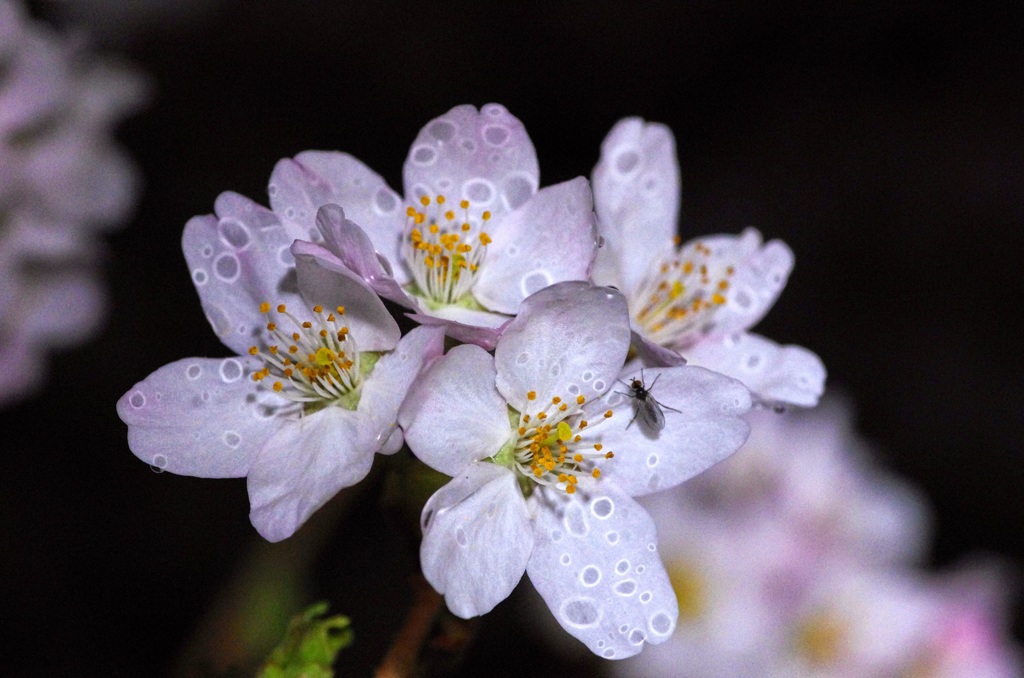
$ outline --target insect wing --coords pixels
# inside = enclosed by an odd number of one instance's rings
[[[664,428],[665,424],[664,414],[660,406],[656,403],[652,397],[649,396],[644,399],[636,399],[637,413],[641,423],[644,427],[653,432],[659,432]]]

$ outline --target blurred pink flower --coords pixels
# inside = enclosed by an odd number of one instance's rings
[[[116,122],[142,104],[147,88],[142,77],[125,66],[92,56],[82,45],[29,18],[19,2],[0,0],[0,405],[14,400],[40,384],[45,374],[45,351],[82,342],[96,330],[104,314],[105,294],[95,265],[103,247],[97,235],[124,222],[136,201],[139,179],[133,164],[113,140],[111,132]]]

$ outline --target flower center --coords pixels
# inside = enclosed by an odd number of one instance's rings
[[[465,303],[485,257],[486,247],[492,240],[482,227],[491,217],[490,211],[485,211],[477,217],[471,213],[469,200],[461,200],[457,212],[449,207],[445,196],[439,194],[434,201],[426,195],[419,199],[421,209],[411,206],[407,208],[409,235],[402,243],[402,254],[411,271],[416,287],[415,294],[434,306]]]
[[[601,423],[611,417],[613,413],[609,408],[596,422],[588,422],[582,409],[585,399],[581,394],[566,402],[556,395],[543,407],[531,413],[516,413],[512,422],[514,433],[506,458],[496,459],[499,464],[507,460],[509,465],[520,473],[522,478],[538,484],[561,489],[570,494],[575,494],[580,477],[600,478],[601,473],[595,462],[599,459],[610,459],[614,457],[613,452],[604,450],[596,431]],[[537,396],[533,390],[527,394],[528,401],[534,402]]]
[[[312,307],[315,321],[301,321],[289,312],[284,304],[276,306],[276,318],[269,303],[265,302],[260,307],[261,313],[268,315],[267,330],[271,338],[265,350],[252,345],[248,353],[261,359],[266,366],[253,374],[253,381],[261,382],[265,379],[273,379],[272,390],[303,406],[306,414],[329,404],[338,404],[349,409],[355,409],[358,403],[361,380],[376,361],[376,355],[371,353],[361,355],[347,326],[343,323],[344,307],[339,307],[333,312],[324,313],[324,309],[319,305]],[[292,326],[290,332],[280,326],[278,321],[284,318]]]
[[[713,317],[717,309],[728,302],[729,278],[734,274],[736,262],[726,255],[713,255],[712,250],[698,241],[687,245],[662,259],[656,259],[630,305],[632,319],[650,340],[662,346],[684,348],[693,344],[713,326]]]
[[[838,660],[843,651],[843,645],[847,631],[847,627],[841,619],[828,612],[822,611],[805,620],[798,627],[795,640],[796,648],[810,663],[818,665],[827,665],[832,664]]]

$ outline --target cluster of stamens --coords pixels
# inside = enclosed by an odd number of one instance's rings
[[[470,217],[470,201],[462,200],[459,204],[459,213],[448,208],[445,196],[439,194],[433,202],[427,195],[420,198],[421,210],[411,206],[406,211],[409,223],[409,236],[403,243],[403,255],[412,272],[416,284],[422,294],[431,301],[444,304],[455,303],[469,292],[485,256],[486,247],[492,240],[482,227],[491,217],[490,211],[484,211],[478,219]]]
[[[708,326],[716,309],[727,303],[727,296],[730,286],[729,279],[736,269],[730,262],[712,258],[712,250],[700,242],[696,242],[657,262],[637,292],[633,321],[644,329],[648,338],[659,345],[677,347],[692,343]]]
[[[342,321],[345,307],[337,307],[334,312],[324,313],[324,309],[318,305],[313,307],[314,321],[300,321],[281,304],[276,307],[277,314],[288,320],[293,327],[290,332],[283,328],[273,319],[269,320],[266,327],[271,339],[265,351],[253,345],[248,353],[261,359],[266,366],[252,375],[254,381],[261,382],[265,379],[273,379],[272,390],[295,402],[306,403],[338,400],[357,389],[360,383],[360,358],[354,339]],[[270,316],[271,305],[265,301],[260,307],[261,313]]]
[[[532,414],[524,413],[519,416],[514,454],[517,468],[523,475],[539,484],[563,489],[569,494],[575,494],[580,477],[600,478],[601,472],[594,462],[613,458],[613,451],[604,451],[601,442],[594,442],[593,431],[614,414],[610,409],[601,414],[597,421],[587,422],[581,409],[586,399],[579,395],[567,402],[556,396],[541,409]],[[536,401],[536,392],[530,391],[527,396],[528,401]]]

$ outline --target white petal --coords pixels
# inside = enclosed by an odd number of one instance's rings
[[[411,319],[421,324],[443,327],[447,335],[458,341],[475,344],[487,350],[493,350],[504,326],[512,319],[503,314],[464,308],[457,306],[443,306],[437,309],[422,309],[418,312],[405,314]]]
[[[369,473],[378,444],[368,432],[367,419],[352,411],[332,406],[300,419],[290,420],[268,441],[252,464],[248,477],[251,522],[266,540],[276,542],[291,536],[311,515],[341,489],[355,484]]]
[[[678,612],[676,597],[658,555],[654,523],[644,509],[611,482],[601,481],[589,498],[542,490],[535,522],[535,546],[527,568],[531,581],[563,628],[600,657],[620,659],[640,653],[645,641],[654,645],[668,639],[675,628]]]
[[[690,364],[702,366],[743,382],[759,400],[768,403],[781,403],[809,407],[816,405],[824,390],[826,370],[818,355],[802,347],[793,345],[781,346],[759,335],[750,333],[738,333],[733,335],[706,338],[685,352]]]
[[[372,243],[364,230],[346,217],[343,209],[339,205],[329,204],[321,207],[317,214],[316,224],[324,240],[324,246],[347,267],[366,281],[380,296],[408,307],[413,304],[395,276],[400,274],[403,281],[408,277],[398,262],[392,263],[375,251]]]
[[[192,278],[200,297],[204,312],[218,338],[235,353],[243,355],[254,342],[254,337],[262,334],[265,321],[258,308],[264,302],[301,306],[295,279],[294,261],[289,248],[293,240],[272,212],[237,194],[223,192],[215,203],[216,215],[193,217],[185,226],[182,245]]]
[[[443,352],[444,332],[440,328],[420,327],[413,329],[400,340],[394,350],[382,355],[362,387],[358,410],[374,421],[377,440],[382,453],[393,454],[402,444],[402,436],[397,421],[398,411],[412,384],[426,363],[440,356]]]
[[[456,475],[471,462],[496,455],[512,435],[506,402],[496,390],[494,359],[480,347],[467,344],[457,346],[426,369],[414,383],[399,413],[399,422],[405,432],[406,442],[416,456],[429,466],[449,476]]]
[[[495,218],[524,204],[536,191],[539,185],[539,170],[535,150],[521,122],[499,104],[487,104],[479,112],[471,105],[457,106],[444,115],[429,122],[416,137],[405,163],[403,174],[406,198],[411,201],[423,195],[444,195],[449,198],[470,200],[474,210],[490,210]]]
[[[299,288],[304,300],[304,314],[315,305],[322,305],[328,312],[340,306],[345,308],[344,316],[340,318],[349,328],[357,343],[357,349],[367,351],[381,351],[393,349],[401,335],[400,329],[380,298],[361,277],[354,273],[323,247],[304,241],[296,241],[291,249],[295,257]]]
[[[424,507],[422,518],[423,539],[420,554],[424,576],[438,592],[444,594],[448,608],[459,617],[468,618],[487,613],[508,596],[521,579],[533,546],[533,535],[529,513],[512,471],[488,462],[475,462],[466,467],[459,475],[436,492]]]
[[[280,160],[273,170],[268,190],[273,209],[295,233],[295,238],[317,240],[316,216],[320,207],[330,203],[342,206],[348,217],[366,231],[375,249],[390,261],[396,269],[400,269],[399,236],[405,224],[405,216],[401,197],[387,186],[381,177],[356,158],[342,152],[306,151],[291,159]]]
[[[475,298],[488,309],[514,315],[523,299],[546,286],[568,280],[587,280],[598,245],[592,196],[587,180],[582,177],[542,189],[520,209],[508,213],[488,229],[494,240],[487,247],[486,258],[472,292]]]
[[[234,357],[225,359],[187,358],[161,367],[123,395],[117,404],[118,415],[128,426],[128,443],[133,453],[143,461],[157,468],[177,474],[201,477],[241,477],[248,473],[252,461],[262,446],[282,425],[282,418],[274,415],[288,402],[265,389],[258,389],[250,376],[263,365],[248,357]]]
[[[676,234],[680,195],[680,176],[673,135],[665,125],[645,122],[638,118],[627,118],[618,122],[603,141],[600,160],[593,173],[594,193],[600,231],[605,240],[595,262],[594,278],[595,284],[619,286],[628,297],[634,290],[645,272],[653,254],[665,248]]]
[[[495,350],[498,389],[512,406],[522,412],[531,409],[527,396],[528,391],[535,391],[542,402],[549,402],[552,396],[567,398],[582,394],[589,401],[612,386],[625,359],[630,339],[629,323],[624,299],[617,291],[580,282],[564,282],[548,287],[524,300],[518,315],[505,329]]]
[[[620,384],[607,397],[592,405],[597,411],[612,407],[614,415],[601,424],[600,437],[603,448],[614,453],[614,457],[599,464],[603,478],[613,479],[617,486],[633,497],[670,488],[697,474],[731,454],[743,444],[749,432],[749,426],[741,416],[751,407],[750,394],[741,383],[700,367],[682,366],[671,368],[644,369],[643,379],[652,396],[661,403],[666,426],[658,433],[644,426],[639,417],[631,424],[638,402],[623,394],[631,391]],[[624,373],[621,378],[628,383],[631,378],[640,378],[640,373]]]
[[[794,264],[794,255],[785,243],[776,239],[758,247],[761,237],[756,229],[748,228],[739,236],[716,236],[699,239],[715,253],[722,248],[735,249],[739,252],[745,252],[741,261],[736,265],[727,296],[728,301],[716,311],[714,318],[715,325],[714,332],[718,334],[726,334],[748,329],[758,322],[769,310],[783,289]]]

